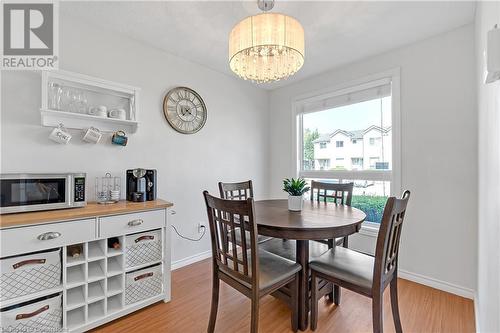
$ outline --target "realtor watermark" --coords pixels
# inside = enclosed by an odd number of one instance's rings
[[[0,68],[4,70],[23,70],[58,69],[58,3],[55,1],[2,1],[1,8],[1,16],[3,22],[1,26],[2,46]]]

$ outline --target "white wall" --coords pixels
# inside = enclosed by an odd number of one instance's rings
[[[470,296],[476,284],[477,170],[477,115],[475,102],[474,37],[474,29],[471,24],[457,30],[378,56],[331,71],[274,91],[270,94],[270,157],[271,163],[270,196],[275,197],[285,197],[280,188],[280,180],[285,177],[295,176],[292,158],[292,125],[291,100],[295,97],[338,85],[397,67],[401,68],[402,161],[402,188],[412,190],[412,195],[404,228],[400,260],[400,269],[434,279],[453,290]]]
[[[88,173],[88,182],[93,185],[95,176],[102,176],[109,171],[124,178],[126,169],[137,167],[154,168],[158,169],[159,186],[158,197],[174,202],[177,213],[172,220],[179,230],[190,237],[198,237],[196,224],[207,220],[201,191],[205,189],[217,194],[217,182],[253,179],[257,198],[263,198],[267,191],[267,168],[268,98],[267,93],[239,80],[165,53],[117,34],[94,28],[74,18],[61,15],[60,32],[60,50],[61,69],[78,72],[136,86],[142,88],[139,112],[140,124],[137,134],[129,135],[129,145],[123,148],[109,143],[109,137],[96,146],[82,143],[79,139],[79,131],[73,131],[74,139],[68,146],[59,145],[48,140],[51,129],[40,126],[40,75],[33,72],[2,72],[1,160],[1,172],[68,172],[81,170]],[[203,97],[208,109],[208,119],[204,128],[195,135],[182,135],[174,131],[165,120],[162,111],[162,98],[168,90],[178,85],[191,87]],[[172,252],[174,261],[209,250],[209,240],[208,233],[202,242],[194,243],[179,239],[172,231]]]
[[[500,217],[500,85],[499,81],[488,85],[484,84],[484,74],[485,70],[484,51],[486,47],[486,41],[487,31],[493,28],[494,24],[500,24],[500,2],[479,2],[476,12],[476,49],[478,76],[477,81],[479,117],[479,170],[478,215],[478,253],[477,304],[479,328],[481,332],[500,332]]]

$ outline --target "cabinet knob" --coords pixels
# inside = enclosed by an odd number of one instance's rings
[[[36,238],[39,240],[48,240],[55,239],[61,236],[62,234],[58,232],[47,232],[42,234],[41,234]]]
[[[132,227],[134,226],[138,226],[142,224],[143,224],[144,221],[141,219],[137,219],[135,220],[130,221],[129,220],[128,225]]]
[[[173,215],[175,215],[177,212],[174,210],[170,210],[170,214]]]

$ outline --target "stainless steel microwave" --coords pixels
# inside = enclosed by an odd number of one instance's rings
[[[0,174],[0,214],[70,208],[86,206],[86,195],[85,191],[86,179],[86,173],[36,174]]]

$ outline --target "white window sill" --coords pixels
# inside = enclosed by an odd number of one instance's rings
[[[379,229],[379,225],[378,223],[368,222],[364,222],[359,232],[359,234],[364,235],[371,237],[377,238],[378,236]]]

